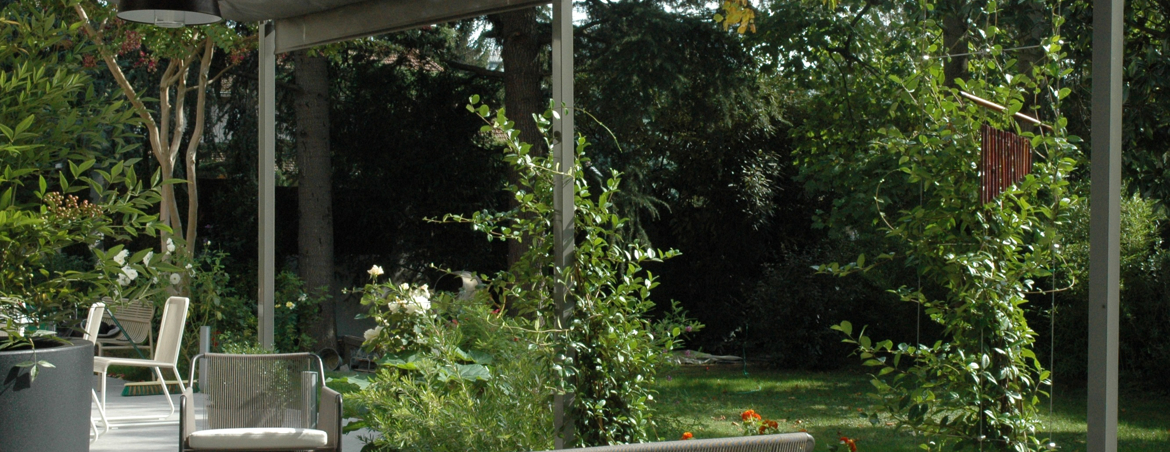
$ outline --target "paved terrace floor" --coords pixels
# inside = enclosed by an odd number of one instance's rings
[[[90,452],[166,452],[179,450],[178,429],[178,418],[179,395],[171,395],[176,408],[175,414],[166,420],[167,425],[135,426],[125,426],[113,428],[96,439],[91,435]],[[167,415],[170,409],[163,395],[145,396],[121,396],[125,381],[114,378],[107,379],[107,414],[112,417]],[[367,437],[371,435],[370,431],[363,430],[345,435],[342,440],[343,452],[359,452],[364,444],[359,436]],[[91,404],[91,411],[93,419],[98,419],[99,415],[96,404]],[[98,388],[98,377],[94,375],[94,388]],[[98,421],[99,434],[104,430]]]

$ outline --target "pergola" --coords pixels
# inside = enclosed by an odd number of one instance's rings
[[[218,0],[224,19],[240,22],[260,22],[259,191],[259,343],[270,348],[273,343],[274,296],[275,176],[275,54],[319,45],[550,3],[553,7],[552,66],[553,101],[562,110],[561,119],[553,124],[557,140],[551,148],[561,174],[571,175],[574,160],[572,0]],[[1094,0],[1092,86],[1090,288],[1089,293],[1088,450],[1092,452],[1115,452],[1117,447],[1117,420],[1121,167],[1121,139],[1123,15],[1124,0]],[[559,175],[554,188],[555,265],[563,270],[573,257],[573,178]],[[558,396],[556,403],[558,434],[557,447],[564,447],[571,423],[564,421],[565,409],[572,401],[571,396]],[[554,289],[561,321],[571,318],[573,307],[562,282]]]

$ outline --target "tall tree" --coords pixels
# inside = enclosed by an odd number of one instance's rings
[[[298,192],[299,226],[298,234],[299,272],[307,290],[315,297],[320,297],[319,313],[311,333],[319,347],[333,346],[336,338],[335,303],[331,297],[334,272],[333,216],[332,211],[332,164],[330,150],[328,59],[324,56],[304,49],[294,53],[294,76],[298,89],[295,96],[297,162],[299,171]]]
[[[159,220],[186,241],[183,251],[188,258],[193,256],[198,230],[197,155],[207,122],[207,92],[212,82],[241,60],[243,52],[252,40],[224,24],[168,29],[129,23],[116,18],[113,5],[96,2],[80,1],[72,4],[88,37],[98,45],[99,55],[142,123],[152,153],[159,165],[162,181],[168,181],[175,177],[180,155],[184,158],[183,165],[187,195],[187,223],[185,232],[173,183],[163,183]],[[142,67],[158,77],[158,110],[149,108],[134,84],[146,82],[130,79],[122,66]],[[223,69],[212,76],[211,67],[217,48],[233,54]],[[159,238],[164,243],[172,235],[165,232]],[[191,94],[195,95],[194,106],[187,104]],[[165,67],[158,65],[165,60]]]
[[[492,35],[502,46],[502,55],[504,69],[505,107],[508,117],[516,122],[522,142],[534,144],[533,154],[539,156],[546,152],[542,145],[543,140],[532,115],[544,110],[541,100],[541,64],[540,55],[542,41],[537,24],[537,11],[535,7],[492,15],[488,18],[493,25]],[[527,241],[519,242],[515,241],[509,242],[509,263],[517,262],[528,246]],[[509,179],[514,183],[518,183],[519,179],[515,174],[510,173]]]

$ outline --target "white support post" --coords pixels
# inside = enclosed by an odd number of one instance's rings
[[[275,30],[271,22],[264,22],[261,27],[261,36],[259,40],[259,104],[258,209],[258,291],[257,295],[258,331],[258,342],[262,347],[270,349],[274,346],[275,208],[275,66]]]
[[[1115,452],[1117,448],[1119,309],[1120,216],[1122,112],[1123,0],[1095,0],[1093,7],[1091,136],[1091,152],[1089,324],[1087,427],[1089,452]]]
[[[574,219],[575,169],[574,89],[572,0],[553,0],[552,53],[552,90],[554,109],[560,116],[553,121],[554,142],[551,150],[558,172],[554,179],[554,258],[558,276],[554,292],[557,328],[564,329],[570,325],[575,307],[574,300],[568,294],[570,288],[566,270],[574,263],[575,237]],[[554,427],[556,432],[555,447],[561,449],[572,446],[574,439],[572,409],[574,394],[557,394],[554,398]],[[566,361],[573,361],[573,356],[570,349],[565,347],[560,350]]]

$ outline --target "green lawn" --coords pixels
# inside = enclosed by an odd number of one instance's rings
[[[664,439],[678,439],[684,431],[690,431],[698,438],[739,436],[740,413],[751,407],[763,416],[781,422],[781,431],[798,431],[804,428],[818,440],[817,450],[825,450],[842,435],[857,439],[858,451],[918,451],[919,439],[884,425],[875,427],[857,415],[859,409],[868,405],[865,393],[872,388],[866,376],[846,373],[824,373],[760,370],[735,366],[690,366],[672,369],[660,379],[659,409],[667,427],[659,432]],[[1164,451],[1170,448],[1170,397],[1135,393],[1121,395],[1119,418],[1119,451]],[[1060,452],[1085,451],[1085,393],[1081,391],[1059,392],[1055,399],[1054,416],[1050,425]]]

